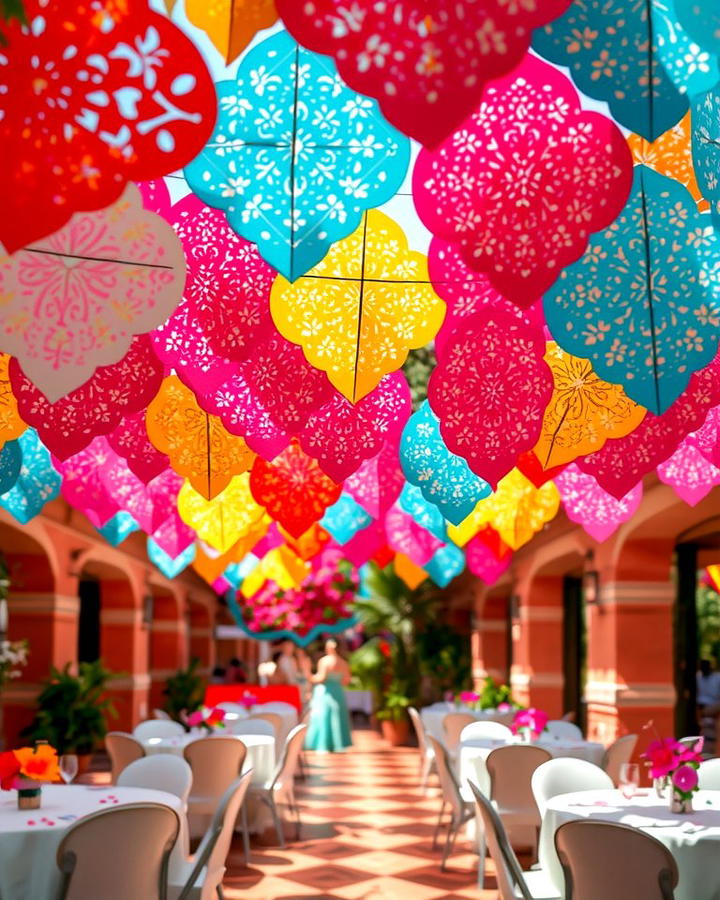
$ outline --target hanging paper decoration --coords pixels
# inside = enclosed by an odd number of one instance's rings
[[[141,529],[149,535],[154,535],[167,520],[176,515],[176,502],[179,490],[183,482],[182,478],[169,468],[146,485],[133,474],[122,459],[115,457],[110,464],[100,470],[100,476],[110,498],[116,502],[119,507],[129,512],[138,523]]]
[[[306,4],[291,0],[276,0],[277,8],[287,28],[301,44],[319,53],[332,53],[344,82],[359,91],[377,99],[385,116],[404,133],[431,147],[455,130],[480,102],[486,83],[513,69],[528,49],[533,29],[555,18],[566,9],[570,0],[546,0],[542,3],[509,3],[504,0],[491,0],[479,4],[466,0],[443,0],[431,3],[410,2],[378,3],[365,0],[348,4],[340,0],[315,0]]]
[[[183,250],[172,229],[163,219],[143,209],[140,195],[135,185],[128,185],[124,193],[112,206],[96,212],[78,213],[59,231],[0,260],[0,294],[3,298],[3,322],[0,328],[0,347],[17,358],[27,376],[52,403],[81,386],[97,368],[118,362],[128,350],[134,334],[146,332],[165,321],[180,301],[185,278]]]
[[[701,4],[693,0],[663,0],[662,4],[654,3],[652,7],[655,20],[652,25],[657,31],[657,54],[662,65],[676,87],[682,92],[691,96],[714,87],[720,79],[717,55],[720,50],[720,30],[713,41],[709,10],[701,10]],[[701,37],[698,41],[686,29],[687,24]],[[714,12],[715,21],[720,25],[718,14]],[[683,8],[683,18],[679,16],[679,8]],[[712,46],[712,53],[703,48]]]
[[[86,447],[95,436],[106,434],[115,429],[123,417],[145,407],[158,390],[162,379],[162,366],[153,351],[150,337],[144,335],[135,337],[127,353],[117,364],[98,368],[86,383],[54,403],[50,403],[23,372],[15,358],[10,361],[9,374],[12,390],[17,400],[18,411],[23,420],[37,429],[43,442],[57,459],[66,459]]]
[[[195,157],[211,133],[215,116],[214,87],[201,56],[190,40],[164,16],[151,12],[145,0],[100,5],[92,3],[68,5],[61,0],[24,0],[27,27],[16,20],[0,22],[7,60],[0,90],[0,141],[5,149],[7,164],[0,193],[0,207],[3,211],[0,241],[10,253],[59,230],[75,212],[106,208],[120,196],[127,181],[151,178],[176,170]]]
[[[397,446],[386,443],[378,455],[363,463],[358,470],[346,479],[344,488],[373,519],[380,519],[395,501],[404,485],[405,479],[399,463]]]
[[[216,85],[219,99],[217,127],[205,148],[185,169],[185,176],[193,191],[206,203],[224,211],[232,228],[257,245],[262,256],[291,282],[321,261],[331,244],[354,232],[365,210],[382,204],[394,195],[404,178],[409,158],[409,141],[384,122],[375,102],[353,92],[341,82],[332,61],[299,47],[285,31],[270,36],[241,59],[236,81],[222,81]]]
[[[632,176],[632,160],[626,142],[614,122],[598,113],[582,111],[575,88],[557,69],[530,55],[509,75],[489,85],[476,112],[434,152],[421,151],[413,173],[413,193],[418,214],[432,233],[460,246],[466,265],[487,275],[498,291],[521,307],[531,306],[557,278],[560,270],[583,254],[590,234],[612,223],[627,198]]]
[[[207,500],[186,481],[178,494],[178,511],[184,522],[196,530],[199,537],[213,548],[222,553],[226,552],[249,531],[256,522],[262,518],[264,510],[255,500],[250,490],[250,476],[246,473],[234,477],[224,491],[211,500]]]
[[[286,539],[285,547],[293,553],[299,559],[306,562],[311,560],[324,550],[331,540],[330,534],[316,522],[305,532],[297,538],[290,535],[279,527],[279,531]]]
[[[687,436],[686,442],[694,447],[714,466],[720,468],[720,406],[710,410],[702,426],[694,432]]]
[[[419,488],[409,483],[405,483],[398,500],[398,506],[406,513],[411,516],[416,523],[428,531],[442,542],[447,542],[447,531],[444,517],[437,507],[425,499]]]
[[[17,440],[6,442],[0,453],[0,495],[7,493],[17,481],[20,474],[22,463],[22,453],[20,445]]]
[[[418,566],[402,553],[395,554],[393,563],[395,574],[413,591],[428,578],[428,574],[422,567]]]
[[[282,545],[285,540],[285,535],[280,533],[280,530],[276,522],[267,517],[269,523],[266,527],[264,532],[260,538],[256,543],[252,545],[252,553],[259,561],[271,550]]]
[[[720,84],[715,89],[693,97],[691,107],[692,141],[692,155],[694,170],[700,191],[709,203],[714,223],[717,228],[720,223],[720,181],[717,176],[718,168],[720,164]]]
[[[197,0],[185,0],[185,12],[189,21],[207,34],[228,65],[239,56],[258,31],[272,26],[278,18],[274,0]]]
[[[375,209],[365,214],[359,227],[348,237],[333,246],[322,261],[305,276],[292,284],[282,278],[275,279],[271,295],[271,313],[276,326],[285,337],[302,346],[309,363],[328,374],[329,380],[353,404],[374,389],[385,375],[401,367],[410,349],[424,346],[434,337],[442,322],[445,307],[431,287],[425,256],[409,249],[405,235],[395,221]]]
[[[697,505],[712,489],[720,484],[720,469],[711,464],[700,452],[697,448],[685,440],[679,446],[670,458],[657,466],[657,473],[660,480],[666,484],[670,485],[678,496],[686,503],[691,506]]]
[[[619,499],[611,495],[601,487],[594,478],[573,464],[569,466],[555,478],[554,482],[559,491],[566,514],[571,521],[581,525],[586,532],[597,541],[602,542],[615,532],[620,525],[630,520],[640,506],[643,494],[642,484],[635,485],[624,497]]]
[[[298,587],[310,571],[310,565],[300,559],[287,547],[283,545],[271,551],[260,561],[257,572],[262,574],[264,580],[273,582],[283,590]]]
[[[52,459],[53,465],[62,477],[61,493],[64,499],[73,507],[81,511],[97,529],[103,527],[119,510],[119,505],[114,498],[110,496],[102,477],[103,472],[114,464],[116,458],[105,437],[97,437],[84,449],[63,461]]]
[[[24,432],[27,424],[19,417],[17,402],[10,383],[9,368],[11,357],[5,354],[0,354],[0,447],[7,441],[17,438]]]
[[[380,452],[386,441],[396,445],[411,411],[410,391],[404,375],[399,372],[385,376],[377,387],[355,404],[336,392],[331,400],[319,410],[311,414],[299,434],[300,445],[306,454],[317,459],[323,471],[338,484],[357,471],[363,462]]]
[[[142,482],[147,483],[161,473],[170,466],[170,461],[166,454],[159,452],[152,444],[147,434],[146,423],[146,409],[123,418],[116,428],[108,434],[107,439],[110,446],[120,457],[124,458],[129,468]]]
[[[449,542],[437,550],[430,560],[423,566],[433,582],[439,587],[443,588],[449,585],[452,580],[464,571],[466,561],[464,553],[453,543]]]
[[[368,526],[372,521],[372,517],[348,494],[342,494],[334,504],[328,507],[320,523],[325,530],[341,545],[346,544],[355,534]]]
[[[627,398],[622,387],[601,380],[595,373],[589,361],[572,356],[553,343],[548,343],[545,359],[553,374],[554,388],[552,397],[545,411],[539,439],[533,451],[543,468],[554,468],[569,463],[600,448],[608,438],[621,437],[635,429],[645,416],[646,410]]]
[[[648,412],[641,424],[626,437],[608,441],[602,449],[577,462],[579,467],[594,477],[603,489],[620,499],[648,473],[672,454],[684,437],[700,427],[711,408],[720,404],[720,355],[706,368],[692,376],[687,389],[663,415],[656,416]]]
[[[486,526],[477,533],[467,544],[465,548],[466,563],[469,570],[489,586],[494,585],[509,567],[512,560],[512,552],[500,539],[498,534],[490,526]]]
[[[315,460],[305,454],[294,440],[282,453],[270,463],[260,457],[256,459],[250,474],[250,487],[254,498],[292,536],[299,537],[314,523],[322,518],[326,509],[339,498],[342,488],[325,475]]]
[[[400,460],[404,474],[410,483],[420,488],[425,499],[436,506],[444,518],[457,525],[472,512],[479,500],[491,493],[490,485],[473,473],[464,459],[450,452],[447,448],[440,433],[439,421],[426,401],[410,419],[403,432],[400,448]]]
[[[369,526],[358,531],[342,548],[344,556],[358,567],[363,565],[386,546],[386,537],[384,523],[374,520]]]
[[[565,464],[549,468],[544,468],[534,451],[528,451],[518,456],[516,468],[536,487],[540,487],[544,484],[551,480],[565,468]]]
[[[609,8],[606,0],[574,0],[566,13],[533,34],[533,47],[540,55],[560,66],[569,67],[573,79],[581,91],[591,97],[607,102],[613,117],[629,130],[639,134],[649,141],[653,141],[682,118],[687,109],[687,99],[675,85],[659,57],[658,42],[666,32],[659,4],[629,0],[614,0]]]
[[[147,553],[150,560],[160,571],[163,575],[169,579],[175,578],[178,575],[193,562],[196,552],[196,548],[194,544],[191,545],[174,558],[171,557],[162,550],[152,538],[147,538]]]
[[[440,432],[449,451],[466,459],[471,470],[493,486],[512,469],[519,453],[531,448],[539,436],[544,411],[550,399],[553,387],[551,373],[544,360],[545,342],[542,333],[517,317],[491,308],[483,308],[453,332],[429,381],[428,401],[440,421]]]
[[[629,203],[612,226],[594,237],[583,258],[565,270],[544,298],[545,316],[552,335],[567,352],[589,359],[599,376],[620,385],[631,399],[660,415],[686,388],[692,373],[708,364],[717,353],[720,334],[720,241],[714,236],[709,217],[698,213],[693,199],[682,185],[643,166],[637,166]]]
[[[118,546],[131,534],[139,530],[139,525],[129,513],[122,510],[114,515],[106,524],[97,529],[104,539],[114,547]]]
[[[388,511],[385,516],[385,529],[388,545],[392,550],[405,554],[415,565],[424,566],[444,542],[418,523],[396,503]]]
[[[213,584],[226,570],[228,565],[238,558],[234,544],[226,553],[220,554],[215,550],[201,542],[197,542],[195,557],[191,564],[194,571],[205,581],[209,584]]]
[[[683,29],[692,40],[715,56],[720,55],[720,10],[714,0],[674,0],[674,6],[678,20]]]
[[[227,431],[244,437],[249,447],[259,455],[268,460],[274,459],[288,444],[292,435],[302,430],[312,412],[319,409],[333,398],[334,391],[325,374],[312,367],[306,360],[301,349],[276,333],[256,347],[251,356],[238,367],[237,372],[213,391],[199,397],[202,408],[220,417]]]
[[[254,457],[242,438],[231,435],[225,430],[220,419],[201,410],[192,391],[185,387],[177,376],[171,375],[164,380],[160,390],[147,409],[146,425],[149,439],[159,451],[168,455],[172,468],[181,475],[188,478],[190,485],[209,501],[227,487],[232,477],[248,470],[252,464]]]
[[[32,428],[28,428],[18,439],[22,456],[22,463],[18,477],[11,489],[0,497],[0,505],[22,524],[26,524],[41,512],[46,503],[58,496],[61,484],[61,476],[52,466],[49,452],[40,440],[36,431]]]
[[[154,541],[166,554],[172,558],[179,556],[188,546],[194,542],[195,536],[194,530],[184,523],[176,510],[150,534]]]

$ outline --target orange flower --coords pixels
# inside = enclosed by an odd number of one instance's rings
[[[60,781],[60,776],[56,749],[46,744],[41,744],[35,748],[26,747],[13,751],[20,765],[20,773],[30,780],[47,782]]]

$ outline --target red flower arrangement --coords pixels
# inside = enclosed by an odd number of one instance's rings
[[[36,747],[24,747],[16,750],[0,753],[0,789],[5,790],[17,789],[21,790],[34,788],[36,782],[52,782],[60,780],[60,775],[56,750],[47,744],[40,744]]]
[[[533,739],[537,739],[547,727],[548,715],[544,711],[534,708],[518,709],[510,726],[513,734],[527,734]]]
[[[187,716],[187,724],[190,728],[199,727],[203,727],[212,732],[217,727],[224,727],[225,710],[217,707],[210,709],[202,708],[195,711]]]
[[[642,756],[649,762],[651,777],[655,780],[656,788],[669,782],[672,788],[671,807],[675,812],[687,812],[692,810],[692,796],[698,789],[698,770],[701,762],[704,739],[701,737],[691,748],[672,737],[658,737],[650,743]]]

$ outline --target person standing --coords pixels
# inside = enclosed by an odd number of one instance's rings
[[[284,640],[280,646],[280,654],[277,659],[276,679],[274,683],[297,686],[298,682],[298,665],[295,656],[295,646],[292,640]]]
[[[325,654],[318,662],[317,672],[311,679],[314,685],[311,703],[311,716],[305,744],[307,749],[322,752],[338,752],[352,746],[349,715],[345,699],[344,688],[350,681],[350,669],[348,664],[340,654],[336,640],[328,640],[325,645]]]

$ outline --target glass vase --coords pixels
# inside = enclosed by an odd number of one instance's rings
[[[692,795],[681,794],[674,790],[672,790],[670,797],[670,811],[674,814],[688,814],[693,812]]]
[[[17,788],[17,808],[20,810],[35,810],[41,808],[42,796],[42,790],[41,786],[34,782],[30,782],[25,786]]]

